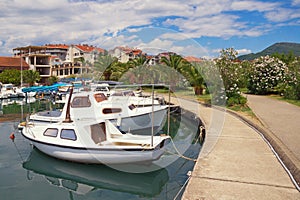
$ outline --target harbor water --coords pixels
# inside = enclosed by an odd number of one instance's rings
[[[2,200],[31,199],[49,200],[56,199],[154,199],[180,199],[185,186],[189,178],[188,172],[192,170],[195,163],[192,159],[196,159],[202,147],[197,136],[199,124],[192,118],[183,116],[180,112],[171,115],[170,122],[170,134],[173,139],[174,148],[165,153],[161,159],[163,160],[172,157],[171,162],[165,166],[149,172],[130,173],[111,166],[101,165],[93,165],[74,163],[56,159],[48,156],[35,149],[21,134],[17,129],[18,122],[25,118],[27,113],[56,108],[51,101],[37,101],[33,103],[16,102],[6,103],[1,99],[0,146],[0,195]],[[146,168],[150,166],[141,164],[133,166],[137,168]],[[9,138],[13,132],[15,136],[14,141]],[[166,133],[167,127],[167,122],[162,131]]]

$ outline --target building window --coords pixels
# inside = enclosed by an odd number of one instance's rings
[[[73,140],[73,141],[77,140],[77,137],[74,130],[72,129],[62,129],[61,131],[60,138],[64,139]]]
[[[53,137],[57,137],[58,131],[58,129],[54,128],[50,128],[46,129],[46,131],[42,134],[45,136]]]

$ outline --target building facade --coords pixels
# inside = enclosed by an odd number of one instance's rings
[[[72,75],[85,73],[89,72],[92,65],[98,58],[99,54],[104,54],[105,50],[97,47],[86,45],[77,45],[55,44],[47,44],[43,46],[30,46],[14,48],[13,50],[14,54],[14,58],[22,58],[27,63],[28,69],[38,71],[40,74],[42,83],[47,83],[47,80],[52,76],[56,76],[62,78]]]

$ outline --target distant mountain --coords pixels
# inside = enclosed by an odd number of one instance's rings
[[[252,53],[244,55],[239,56],[238,59],[243,60],[252,60],[261,56],[271,55],[275,53],[281,53],[279,54],[285,53],[283,54],[288,54],[292,51],[295,56],[300,56],[300,43],[294,43],[283,42],[279,43],[276,43],[272,45],[260,52],[256,53]]]

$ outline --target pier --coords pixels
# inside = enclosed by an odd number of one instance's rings
[[[172,98],[171,102],[179,106],[196,114],[206,126],[206,138],[194,168],[190,175],[190,179],[183,194],[182,199],[188,200],[221,199],[281,199],[300,199],[300,194],[287,172],[276,156],[276,152],[272,151],[272,147],[256,129],[243,121],[240,118],[224,109],[204,106],[195,101],[178,98]]]

